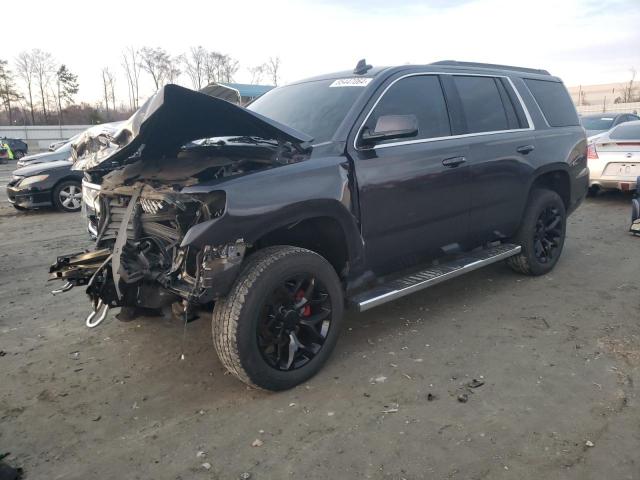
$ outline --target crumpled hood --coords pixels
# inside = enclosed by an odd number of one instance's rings
[[[191,140],[203,138],[231,136],[246,136],[287,141],[299,146],[314,140],[310,136],[239,106],[177,85],[170,84],[162,88],[125,122],[117,130],[110,126],[97,126],[86,131],[72,145],[74,165],[73,170],[112,169],[121,165],[146,158],[158,158],[177,154],[180,148]]]

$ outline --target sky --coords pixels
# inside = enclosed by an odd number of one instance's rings
[[[422,64],[445,59],[505,64],[546,69],[563,79],[567,86],[623,82],[629,79],[632,66],[640,72],[640,0],[540,0],[534,1],[468,0],[315,0],[156,1],[112,0],[105,2],[77,1],[23,0],[16,4],[13,16],[27,19],[19,34],[4,36],[0,42],[0,58],[12,62],[20,51],[38,48],[52,53],[58,63],[63,63],[79,76],[80,89],[77,99],[94,103],[101,99],[101,69],[107,66],[116,73],[117,101],[125,101],[126,82],[121,63],[121,51],[127,47],[162,47],[172,54],[184,53],[193,45],[232,55],[242,66],[234,78],[239,82],[250,82],[248,68],[262,63],[274,55],[281,58],[281,84],[328,72],[352,69],[361,57],[374,65]],[[142,98],[152,93],[152,82],[142,73]],[[189,84],[186,74],[180,83]]]

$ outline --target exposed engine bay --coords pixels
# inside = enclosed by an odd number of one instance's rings
[[[75,286],[85,285],[94,309],[87,319],[87,326],[95,326],[101,322],[110,308],[121,307],[130,315],[141,309],[159,309],[176,302],[190,305],[210,303],[216,296],[216,285],[225,284],[225,272],[241,264],[248,246],[241,237],[221,245],[208,245],[203,248],[183,245],[184,237],[193,226],[225,215],[225,192],[216,189],[216,184],[228,178],[298,162],[308,158],[308,153],[299,143],[278,134],[274,126],[251,118],[247,128],[236,118],[231,120],[239,124],[241,133],[257,133],[275,129],[269,138],[252,135],[199,138],[193,136],[205,132],[216,133],[216,129],[204,129],[198,123],[191,134],[183,125],[175,139],[157,141],[174,113],[169,107],[157,107],[149,113],[150,107],[157,99],[153,96],[118,132],[88,131],[73,147],[75,161],[90,182],[100,185],[98,231],[94,250],[61,256],[50,268],[51,278],[66,281],[65,285],[54,293],[66,292]],[[174,86],[187,103],[196,94],[207,105],[212,101],[228,103]],[[185,187],[204,184],[211,187],[201,193],[181,193]],[[177,100],[170,97],[166,87],[157,93],[169,104]],[[239,116],[248,114],[239,107],[229,104],[221,106],[240,110]],[[161,147],[147,148],[161,142]],[[130,148],[141,137],[136,148]]]

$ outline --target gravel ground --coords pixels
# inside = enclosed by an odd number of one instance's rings
[[[211,345],[209,316],[188,325],[181,362],[182,325],[168,318],[146,318],[124,324],[111,317],[94,331],[83,327],[89,305],[81,288],[53,298],[49,293],[54,284],[47,282],[47,267],[57,256],[90,246],[80,214],[13,211],[1,189],[0,200],[0,452],[11,452],[8,461],[25,469],[27,479],[231,479],[336,478],[373,479],[640,479],[640,409],[637,398],[640,381],[640,238],[628,236],[629,197],[612,193],[588,200],[570,219],[564,255],[552,274],[538,278],[522,277],[500,263],[363,314],[349,314],[335,353],[322,372],[306,384],[288,392],[273,394],[249,389],[224,372]],[[0,165],[0,185],[4,186],[12,168]],[[464,386],[474,379],[485,383],[475,389]],[[466,404],[456,399],[466,392]]]

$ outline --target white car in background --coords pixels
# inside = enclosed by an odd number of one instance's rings
[[[640,120],[640,117],[634,113],[604,113],[600,114],[581,115],[580,122],[585,129],[588,137],[591,137],[609,130],[623,123],[633,121]]]
[[[590,193],[594,194],[601,189],[616,189],[624,191],[632,191],[636,189],[637,179],[640,175],[640,120],[621,124],[606,132],[589,138],[588,151],[587,155],[590,174]]]
[[[71,143],[78,139],[81,134],[82,133],[78,133],[70,138],[54,142],[49,145],[48,150],[51,152],[55,151],[61,147],[62,146],[68,143]]]

